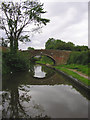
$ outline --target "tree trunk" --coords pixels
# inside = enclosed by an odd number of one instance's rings
[[[15,37],[14,42],[14,52],[17,53],[18,47],[18,41]]]
[[[10,37],[10,52],[16,54],[18,49],[18,40],[16,38]]]
[[[11,35],[10,40],[10,52],[13,53],[13,37]]]

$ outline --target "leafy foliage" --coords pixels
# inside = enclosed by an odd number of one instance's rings
[[[32,25],[33,23],[39,28],[37,29],[36,27],[36,31],[37,30],[43,26],[41,26],[42,24],[46,25],[49,21],[49,19],[42,18],[41,15],[42,14],[46,13],[43,8],[43,4],[42,4],[39,2],[35,0],[29,1],[31,0],[26,0],[28,1],[20,2],[11,2],[13,1],[7,2],[2,2],[1,4],[1,8],[3,16],[0,16],[0,28],[5,31],[5,32],[7,36],[8,42],[10,42],[10,48],[11,52],[12,52],[16,53],[18,48],[18,41],[21,40],[19,41],[23,41],[25,42],[30,40],[28,35],[25,35],[25,32],[29,32],[30,30],[29,31],[25,31],[25,29],[29,24]],[[24,37],[22,33],[24,32]]]
[[[88,65],[88,62],[90,62],[88,58],[88,54],[90,51],[84,51],[80,52],[78,51],[74,51],[72,52],[71,52],[70,56],[67,62],[69,64],[79,64]]]
[[[71,42],[69,42],[67,43],[61,40],[52,38],[48,38],[50,39],[46,42],[45,47],[47,49],[53,49],[64,50],[77,51],[87,51],[88,49],[88,47],[86,46],[74,46],[76,45]]]
[[[30,64],[29,60],[28,55],[27,53],[18,52],[17,54],[13,54],[8,52],[4,53],[3,53],[2,57],[3,61],[2,69],[3,73],[7,73],[11,71],[24,71],[28,69]]]

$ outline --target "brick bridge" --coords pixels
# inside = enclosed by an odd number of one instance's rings
[[[66,64],[69,57],[71,51],[57,50],[49,50],[45,49],[42,49],[38,50],[28,50],[26,51],[30,53],[30,58],[31,58],[38,55],[44,55],[49,57],[53,60],[56,65],[65,64]]]

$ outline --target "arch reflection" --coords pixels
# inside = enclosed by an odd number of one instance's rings
[[[46,79],[53,76],[55,73],[55,71],[53,70],[48,69],[46,66],[42,66],[38,64],[37,64],[35,65],[34,66],[34,73],[32,77],[34,77],[36,79]]]
[[[49,112],[54,109],[57,104],[58,110],[53,112],[57,114],[58,113],[56,112],[61,109],[62,103],[65,105],[65,110],[67,111],[72,110],[67,108],[67,110],[66,109],[66,106],[70,105],[68,104],[67,105],[62,102],[66,101],[64,102],[67,103],[70,101],[67,101],[67,96],[69,100],[73,101],[73,102],[76,108],[77,99],[79,102],[80,98],[82,100],[82,104],[81,104],[81,100],[79,105],[82,105],[80,107],[81,109],[83,105],[85,105],[87,109],[87,107],[85,104],[85,96],[88,100],[88,96],[85,93],[70,82],[69,82],[70,80],[64,76],[59,74],[51,69],[44,66],[41,67],[42,71],[46,73],[44,78],[36,78],[34,77],[35,73],[34,66],[32,63],[31,66],[30,73],[29,71],[10,74],[10,75],[3,76],[3,89],[2,87],[3,92],[2,99],[3,99],[2,104],[3,102],[3,118],[48,118],[52,117],[53,119],[53,114],[50,115]],[[48,104],[52,109],[48,110],[48,107],[47,108]],[[61,100],[61,97],[62,99],[64,94],[65,97],[66,98]],[[78,108],[75,112],[78,114]],[[84,111],[85,115],[86,113],[86,108]],[[60,105],[60,100],[61,102],[61,106],[58,105]],[[71,114],[73,112],[71,111],[70,111]],[[58,116],[60,114],[59,112]],[[52,97],[53,99],[50,98]],[[67,95],[66,93],[67,91]],[[71,106],[69,107],[71,108]],[[48,111],[47,113],[47,109]],[[55,96],[57,97],[54,97]]]

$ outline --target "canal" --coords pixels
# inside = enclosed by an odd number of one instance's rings
[[[34,64],[32,64],[29,70],[25,72],[21,72],[9,74],[3,77],[2,88],[2,114],[3,118],[36,118],[40,117],[49,118],[88,118],[88,103],[89,99],[87,93],[74,85],[68,78],[59,73],[55,71],[50,68],[45,67],[38,64],[32,65]]]

